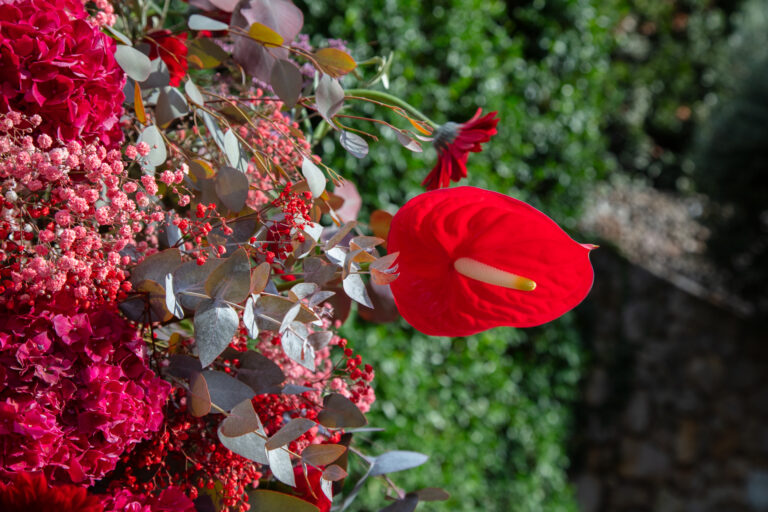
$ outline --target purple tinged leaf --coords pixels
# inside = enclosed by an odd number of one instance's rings
[[[345,453],[347,449],[345,446],[337,444],[313,444],[306,447],[301,454],[303,461],[314,466],[327,465],[332,463],[335,461]]]
[[[354,403],[342,395],[337,393],[331,393],[324,398],[324,407],[318,415],[318,422],[327,428],[355,428],[367,425],[367,420],[363,414]]]
[[[130,281],[134,288],[138,288],[139,283],[145,280],[150,280],[158,283],[164,281],[166,275],[182,265],[181,254],[178,248],[171,248],[151,255],[147,257],[140,263],[134,267],[131,274]]]
[[[345,149],[353,156],[359,159],[363,158],[368,154],[369,148],[368,143],[363,138],[356,134],[349,131],[342,131],[340,135],[340,144]]]
[[[306,418],[295,418],[286,423],[282,428],[267,440],[266,447],[269,450],[273,450],[281,447],[293,441],[302,435],[317,424],[315,422]]]
[[[281,342],[283,350],[288,357],[311,371],[315,371],[315,354],[314,350],[307,340],[298,335],[293,328],[283,332],[281,336]]]
[[[215,190],[217,195],[221,201],[231,212],[236,213],[242,210],[247,199],[249,184],[247,177],[244,173],[231,167],[225,166],[220,169],[215,178]]]
[[[327,332],[315,332],[309,335],[308,341],[313,348],[317,351],[321,350],[326,347],[332,338],[334,333],[325,331]]]
[[[290,0],[245,0],[234,10],[232,18],[232,25],[247,31],[253,23],[260,23],[274,30],[286,41],[293,41],[299,33],[303,25],[303,13]],[[268,52],[261,44],[248,37],[236,37],[233,52],[233,56],[244,68],[249,75],[269,84],[273,67],[277,59],[286,60],[289,54],[288,50],[283,48],[270,48]]]
[[[248,296],[250,292],[250,259],[247,253],[243,248],[239,248],[230,257],[226,259],[212,271],[205,284],[206,293],[213,298],[238,304],[244,301]]]
[[[178,354],[174,354],[169,357],[169,364],[166,371],[171,375],[184,379],[189,379],[203,370],[198,359],[187,355]]]
[[[252,511],[271,511],[294,512],[318,512],[318,507],[297,497],[275,491],[262,489],[259,489],[248,492],[249,502]]]
[[[229,13],[231,13],[238,4],[239,0],[205,0],[207,1],[217,8]]]
[[[182,117],[188,113],[189,108],[185,98],[176,88],[168,87],[163,87],[160,92],[155,109],[156,119],[157,123],[161,126],[166,126],[171,123],[174,119]]]
[[[248,336],[253,339],[257,339],[259,332],[258,326],[254,314],[254,301],[252,296],[249,296],[244,307],[242,318],[243,323],[248,331]]]
[[[222,422],[219,429],[221,434],[227,437],[236,437],[248,434],[254,432],[264,433],[263,427],[257,414],[254,409],[250,398],[241,402],[232,408],[231,412]]]
[[[240,357],[241,365],[236,378],[246,383],[258,393],[263,393],[269,391],[278,389],[281,384],[285,380],[285,376],[279,366],[271,360],[262,355],[252,351],[244,352]]]
[[[211,401],[221,409],[228,411],[245,400],[249,400],[255,396],[255,391],[245,383],[230,376],[225,373],[217,371],[207,371],[203,373],[207,383]],[[213,412],[219,413],[218,409]]]
[[[205,295],[205,282],[216,267],[222,263],[222,260],[217,258],[209,258],[204,265],[199,265],[194,261],[185,262],[173,271],[173,277],[174,291],[176,296],[176,300],[185,308],[195,311],[206,298],[191,295],[186,292]]]
[[[272,69],[269,82],[277,96],[281,99],[287,108],[293,108],[296,104],[301,95],[303,77],[298,67],[289,61],[281,59],[275,62]]]
[[[165,296],[166,308],[176,317],[180,319],[184,319],[184,313],[182,307],[176,300],[176,298],[173,283],[173,273],[167,273],[164,281],[165,291]]]
[[[318,111],[325,120],[334,127],[331,119],[342,107],[344,100],[344,91],[337,79],[332,79],[327,75],[323,74],[320,79],[316,91],[316,102]]]
[[[414,494],[410,493],[405,496],[405,498],[397,501],[380,510],[379,512],[413,512],[418,504],[419,498]]]

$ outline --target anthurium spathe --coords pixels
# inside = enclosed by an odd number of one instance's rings
[[[583,300],[592,286],[593,273],[588,254],[595,246],[575,242],[551,219],[528,204],[496,192],[472,187],[457,187],[426,192],[408,201],[393,218],[387,241],[389,252],[399,251],[399,277],[390,284],[396,304],[403,317],[416,329],[428,335],[465,336],[499,326],[530,327],[549,322],[573,308]]]

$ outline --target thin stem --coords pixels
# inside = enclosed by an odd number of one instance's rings
[[[345,91],[345,96],[350,97],[354,97],[372,100],[396,106],[402,109],[413,117],[426,123],[434,129],[438,128],[439,124],[435,122],[423,113],[407,102],[395,96],[385,92],[371,89],[350,89]]]

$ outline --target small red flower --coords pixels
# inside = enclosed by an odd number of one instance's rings
[[[72,485],[49,486],[43,474],[17,473],[9,483],[0,483],[0,509],[4,512],[21,512],[44,511],[67,512],[103,512],[103,506],[99,498],[88,494],[85,488]]]
[[[489,141],[491,137],[497,133],[496,127],[499,120],[495,111],[481,117],[482,109],[478,109],[475,115],[468,121],[460,125],[456,123],[449,122],[439,127],[436,132],[434,142],[436,148],[438,152],[438,160],[435,166],[421,184],[428,190],[448,187],[451,180],[456,182],[467,176],[466,164],[469,152],[478,152],[482,150],[481,144]]]
[[[185,42],[187,35],[185,32],[178,35],[174,35],[168,30],[158,30],[147,35],[147,40],[150,45],[150,52],[149,56],[152,61],[159,56],[167,66],[170,74],[170,86],[177,87],[186,74],[188,65],[187,60],[188,49]]]
[[[321,486],[321,481],[322,471],[314,467],[307,466],[307,477],[304,476],[303,470],[301,465],[294,468],[294,473],[296,484],[294,491],[297,493],[298,497],[317,506],[320,512],[329,512],[331,507],[332,503],[323,492]]]
[[[464,336],[499,326],[530,327],[549,322],[573,308],[583,300],[592,286],[593,273],[588,254],[595,246],[576,243],[549,217],[527,204],[499,193],[472,187],[458,187],[423,193],[406,203],[393,218],[387,242],[389,252],[398,251],[399,277],[390,285],[396,304],[402,316],[416,329],[428,335]]]

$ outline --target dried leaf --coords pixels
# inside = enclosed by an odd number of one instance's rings
[[[324,48],[316,51],[313,56],[319,66],[319,70],[334,78],[342,76],[354,70],[358,66],[351,56],[342,50],[334,48]]]
[[[190,381],[190,385],[188,403],[190,414],[196,417],[202,417],[209,413],[211,409],[211,401],[206,381],[201,372],[193,375]]]
[[[140,87],[138,82],[134,82],[134,108],[138,121],[142,124],[146,124],[147,120]]]
[[[248,29],[249,36],[253,39],[268,47],[278,47],[282,45],[284,41],[283,37],[271,28],[259,22],[253,22]]]
[[[369,225],[375,236],[386,240],[388,235],[393,215],[383,210],[375,210],[371,215]]]
[[[383,272],[391,267],[394,263],[399,255],[399,251],[397,251],[386,255],[378,259],[373,263],[371,264],[371,268],[374,268]]]
[[[197,38],[187,42],[188,50],[187,59],[189,63],[193,65],[189,67],[200,69],[210,69],[219,66],[223,61],[227,59],[229,55],[219,46],[209,38]]]
[[[431,129],[428,129],[428,124],[426,128],[424,121],[418,121],[408,117],[408,121],[412,124],[413,127],[424,135],[427,136],[431,135],[432,133]]]
[[[373,282],[378,285],[387,285],[393,282],[399,277],[399,273],[388,273],[380,271],[375,268],[370,268],[371,276]]]

